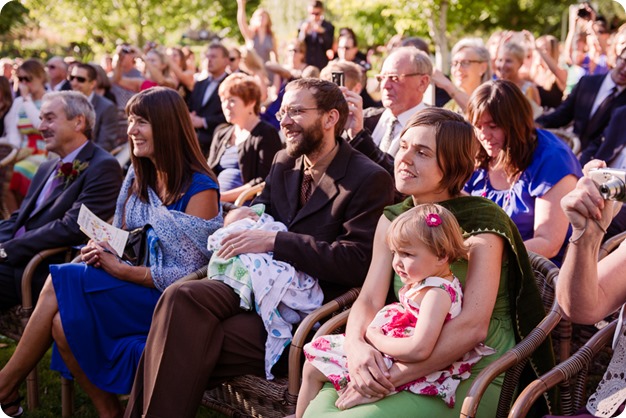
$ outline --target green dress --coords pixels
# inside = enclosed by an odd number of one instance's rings
[[[485,344],[498,352],[484,358],[472,368],[472,376],[460,384],[456,393],[457,402],[454,408],[448,408],[440,398],[418,395],[404,391],[382,399],[374,403],[361,405],[342,412],[333,405],[339,396],[331,383],[326,384],[306,410],[305,418],[332,417],[336,415],[341,418],[364,417],[373,418],[391,416],[398,418],[458,417],[463,400],[476,375],[483,369],[501,356],[543,319],[545,312],[536,286],[526,250],[517,229],[501,208],[488,199],[466,196],[438,203],[454,214],[464,232],[464,238],[483,233],[494,233],[504,238],[506,251],[502,266],[499,289]],[[555,364],[551,344],[547,340],[532,357],[528,371],[529,379],[550,369]],[[501,374],[488,388],[481,402],[477,415],[481,417],[491,417],[495,415],[503,379]],[[390,221],[414,206],[411,197],[403,202],[386,208],[384,214]],[[458,261],[452,265],[453,272],[464,286],[467,272],[467,261]],[[393,282],[395,297],[402,284],[397,274]],[[542,410],[547,410],[547,405],[542,405]]]

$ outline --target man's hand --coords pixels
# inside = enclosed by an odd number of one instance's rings
[[[344,87],[340,87],[341,90],[348,104],[349,114],[346,123],[345,128],[350,138],[354,138],[359,133],[363,130],[363,101],[361,96],[357,93],[351,91]]]
[[[233,233],[224,238],[221,243],[221,247],[217,254],[217,256],[223,259],[231,258],[244,253],[265,253],[273,251],[277,232],[256,230],[247,230]]]

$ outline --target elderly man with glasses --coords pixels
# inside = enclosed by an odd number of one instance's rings
[[[50,90],[55,91],[59,91],[70,90],[72,89],[68,80],[67,81],[68,66],[65,62],[63,58],[59,56],[54,56],[48,60],[46,64],[46,68],[50,82]]]

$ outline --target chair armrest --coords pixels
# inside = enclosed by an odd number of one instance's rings
[[[59,247],[40,251],[32,258],[27,265],[23,273],[21,282],[22,294],[22,309],[27,314],[28,318],[33,309],[32,284],[33,276],[38,266],[47,258],[61,253],[70,251],[72,247]]]
[[[530,356],[548,336],[553,329],[558,325],[563,316],[559,306],[555,301],[546,317],[521,341],[480,372],[472,384],[463,402],[460,416],[463,418],[471,418],[476,417],[477,410],[481,400],[487,388],[495,378],[512,367],[518,364]]]
[[[178,282],[183,282],[202,279],[207,277],[208,265],[205,265],[199,269],[191,273],[190,273],[178,280]]]
[[[618,247],[626,237],[626,231],[624,231],[610,238],[603,243],[600,248],[598,256],[598,260],[601,260]]]
[[[265,181],[255,185],[240,194],[235,201],[234,205],[238,207],[243,205],[247,201],[259,194],[260,194],[263,189],[265,185]]]
[[[305,317],[298,327],[295,332],[290,346],[288,364],[288,390],[286,397],[296,400],[299,390],[301,382],[302,364],[302,354],[303,346],[307,343],[307,338],[316,323],[325,318],[350,306],[356,300],[361,288],[353,288],[342,295],[323,305]]]
[[[351,308],[350,308],[334,316],[324,323],[317,331],[312,338],[314,339],[324,335],[328,335],[333,333],[341,327],[346,325],[347,321]]]
[[[525,417],[531,407],[534,403],[542,394],[560,383],[570,379],[588,366],[595,355],[608,344],[610,344],[617,325],[617,320],[614,320],[608,325],[596,333],[589,339],[585,345],[569,358],[556,366],[551,370],[529,384],[520,394],[510,411],[509,418],[518,418]]]

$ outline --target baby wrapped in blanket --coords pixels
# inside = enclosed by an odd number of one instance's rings
[[[246,253],[227,259],[222,259],[216,255],[221,246],[221,241],[231,233],[246,230],[287,231],[287,227],[264,212],[264,205],[254,205],[248,211],[233,210],[224,218],[224,226],[208,237],[208,247],[213,253],[208,266],[208,279],[221,281],[230,286],[241,298],[240,306],[247,310],[255,309],[262,319],[268,335],[265,347],[265,370],[267,379],[273,379],[271,369],[278,360],[283,351],[291,342],[293,324],[299,323],[304,316],[321,306],[323,299],[323,293],[316,279],[296,269],[286,262],[274,260],[272,253]]]

